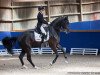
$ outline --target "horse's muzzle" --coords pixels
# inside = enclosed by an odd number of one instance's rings
[[[64,30],[64,31],[67,35],[69,33],[68,30]]]

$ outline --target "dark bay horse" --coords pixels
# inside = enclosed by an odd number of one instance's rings
[[[6,37],[2,39],[2,42],[5,48],[7,48],[8,51],[11,55],[13,52],[12,47],[14,46],[16,41],[18,41],[18,43],[22,50],[19,56],[19,58],[23,67],[25,66],[23,60],[24,55],[27,54],[27,59],[35,69],[36,67],[32,61],[31,58],[31,48],[34,47],[41,47],[42,42],[39,42],[35,41],[34,33],[35,29],[32,30],[31,28],[30,30],[28,30],[24,32],[23,33],[23,34],[17,37]],[[60,40],[60,32],[67,32],[69,31],[68,27],[69,23],[68,17],[67,16],[63,16],[63,17],[56,18],[55,20],[51,22],[51,23],[48,27],[50,33],[49,34],[49,40],[47,41],[51,49],[55,52],[56,56],[51,63],[51,65],[55,63],[59,55],[57,51],[57,49],[59,49],[63,51],[64,57],[66,60],[67,62],[67,58],[66,54],[63,49],[61,45],[59,44]]]

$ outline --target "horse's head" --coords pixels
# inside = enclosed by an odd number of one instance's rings
[[[59,24],[60,26],[60,30],[63,32],[68,32],[69,30],[68,26],[69,28],[69,23],[68,16],[66,16],[62,18]]]
[[[69,23],[68,17],[67,16],[63,16],[65,17],[61,17],[56,19],[52,22],[53,27],[56,31],[57,32],[68,32],[69,31],[68,27]]]

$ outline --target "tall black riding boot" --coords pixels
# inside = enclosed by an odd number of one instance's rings
[[[44,42],[45,34],[42,33],[42,38],[41,36],[42,40],[41,42],[43,43]]]

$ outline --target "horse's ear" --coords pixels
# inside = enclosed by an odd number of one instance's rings
[[[68,20],[68,16],[65,16],[64,19],[67,20]]]

